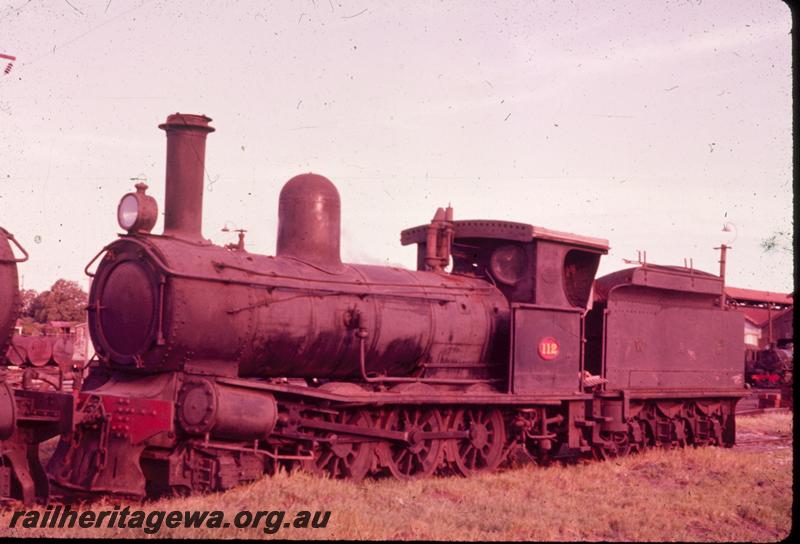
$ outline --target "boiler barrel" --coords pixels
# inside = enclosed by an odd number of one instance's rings
[[[212,246],[200,246],[164,237],[127,237],[113,244],[99,266],[90,296],[89,315],[91,333],[98,350],[116,362],[155,371],[179,368],[184,363],[205,364],[222,373],[226,364],[241,376],[351,378],[361,376],[360,342],[364,342],[364,359],[368,375],[417,376],[426,365],[426,376],[456,378],[489,375],[491,362],[505,365],[504,342],[496,342],[498,336],[507,335],[509,314],[508,302],[494,286],[477,279],[389,267],[344,264],[336,274],[290,257],[269,257]]]

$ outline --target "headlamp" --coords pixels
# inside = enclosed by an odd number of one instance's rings
[[[135,233],[139,232],[148,233],[152,230],[156,222],[158,213],[158,208],[155,199],[145,193],[148,187],[145,183],[136,183],[136,193],[128,193],[123,196],[119,203],[117,213],[118,223],[120,227],[130,233]]]

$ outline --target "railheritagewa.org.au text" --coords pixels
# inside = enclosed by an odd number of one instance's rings
[[[147,534],[156,534],[164,528],[175,529],[191,529],[204,528],[217,529],[233,527],[260,530],[267,534],[273,534],[282,529],[315,529],[326,528],[331,518],[331,511],[299,511],[293,514],[278,510],[242,510],[229,519],[223,511],[167,511],[159,510],[147,511],[116,505],[112,510],[73,510],[67,505],[52,505],[43,510],[16,510],[12,515],[9,522],[9,528],[29,529],[98,528],[140,529]]]

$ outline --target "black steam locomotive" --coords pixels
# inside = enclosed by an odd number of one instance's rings
[[[405,480],[444,471],[468,475],[493,470],[513,455],[523,454],[539,460],[580,456],[611,457],[652,446],[733,445],[735,437],[734,404],[745,394],[741,356],[743,317],[720,306],[724,283],[719,277],[690,269],[645,264],[594,280],[601,256],[608,252],[608,241],[506,221],[453,219],[452,209],[438,209],[431,223],[402,231],[401,243],[417,245],[417,270],[341,263],[339,252],[340,204],[337,188],[323,176],[305,173],[288,181],[280,193],[277,255],[250,254],[243,241],[222,247],[205,240],[201,232],[205,144],[210,118],[174,113],[161,127],[168,134],[164,234],[152,234],[159,208],[142,183],[120,201],[117,218],[125,233],[98,253],[88,308],[89,327],[99,359],[77,396],[71,428],[63,437],[47,469],[51,481],[61,494],[82,496],[105,492],[136,497],[165,493],[225,489],[286,466],[353,480],[384,472]]]
[[[22,387],[12,387],[8,381],[6,369],[0,365],[0,500],[11,498],[21,500],[29,504],[38,500],[45,501],[50,496],[48,477],[39,459],[39,443],[70,430],[73,402],[72,395],[58,392],[37,390],[28,385],[38,373],[29,367],[22,375]],[[11,233],[0,226],[0,355],[4,356],[10,343],[20,304],[17,264],[27,260],[28,254]],[[23,257],[15,257],[11,244],[17,247]]]

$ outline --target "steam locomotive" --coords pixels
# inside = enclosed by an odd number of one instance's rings
[[[724,283],[719,277],[691,269],[644,264],[594,280],[600,259],[608,250],[608,241],[509,221],[453,219],[453,209],[438,209],[430,223],[402,231],[401,244],[417,246],[417,270],[342,263],[340,256],[340,199],[336,187],[325,177],[308,172],[288,180],[279,196],[276,256],[247,252],[242,232],[237,244],[214,245],[201,232],[205,146],[211,118],[177,113],[160,125],[167,137],[166,186],[163,234],[153,234],[159,207],[142,182],[120,200],[117,220],[125,233],[102,249],[85,269],[93,277],[88,306],[89,330],[99,359],[76,396],[70,424],[47,467],[55,493],[77,497],[105,493],[136,497],[226,489],[286,466],[353,480],[384,472],[405,480],[447,471],[469,476],[494,469],[517,454],[538,459],[617,456],[652,446],[733,445],[735,437],[734,407],[745,393],[741,355],[743,317],[720,306]]]
[[[791,388],[793,384],[793,345],[791,341],[779,341],[760,350],[747,349],[745,353],[745,378],[747,383],[754,387],[763,388]]]
[[[6,381],[6,370],[0,366],[0,500],[11,498],[21,500],[28,504],[46,500],[50,494],[48,477],[39,459],[39,443],[70,430],[73,402],[71,395],[59,392],[36,390],[27,386],[36,374],[36,370],[28,369],[23,375],[23,387],[13,387]],[[19,297],[17,264],[27,260],[28,254],[12,234],[0,226],[0,354],[5,354],[9,346],[20,303]],[[12,243],[22,253],[23,257],[16,257],[12,249]]]

